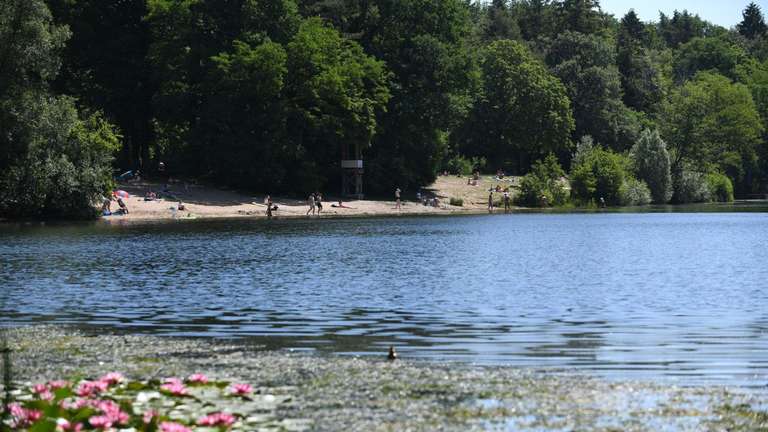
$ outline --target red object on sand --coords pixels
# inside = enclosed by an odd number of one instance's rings
[[[113,195],[123,198],[129,198],[130,196],[130,194],[123,190],[117,190],[113,192]]]

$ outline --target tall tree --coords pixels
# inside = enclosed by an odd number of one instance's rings
[[[486,22],[484,30],[484,40],[508,39],[509,40],[520,39],[520,29],[516,19],[508,5],[506,0],[493,0],[491,4],[487,9]]]
[[[740,34],[749,39],[754,39],[764,35],[768,29],[765,22],[763,15],[759,6],[752,1],[743,12],[743,20],[737,25],[737,29]]]
[[[467,121],[454,136],[464,154],[489,158],[495,166],[501,166],[519,173],[528,171],[531,162],[553,152],[563,155],[570,151],[570,135],[574,126],[571,110],[565,87],[520,43],[512,41],[498,41],[491,44],[483,53],[481,64],[483,75],[483,92],[476,102]]]
[[[559,31],[566,30],[588,34],[592,34],[599,33],[605,26],[599,4],[599,0],[560,0],[557,6],[559,19]]]
[[[749,170],[754,169],[764,127],[748,88],[744,84],[732,83],[727,77],[707,72],[701,72],[693,79],[675,91],[672,96],[664,117],[664,134],[668,141],[672,164],[673,173],[679,174],[685,166],[692,166],[704,173],[715,169],[725,172],[737,184],[742,184]]]
[[[662,93],[659,72],[650,59],[646,47],[649,40],[645,25],[638,18],[634,10],[630,10],[620,23],[617,41],[617,62],[623,90],[623,101],[627,106],[640,111],[651,112],[655,110],[662,97]]]
[[[635,114],[622,103],[621,77],[615,64],[616,54],[614,45],[601,37],[566,31],[553,41],[546,58],[547,63],[567,88],[569,97],[573,104],[575,124],[574,138],[577,139],[585,135],[590,135],[603,144],[620,151],[626,150],[635,142],[639,129]]]
[[[0,205],[0,217],[86,217],[95,215],[93,204],[107,189],[111,181],[110,164],[113,152],[119,149],[120,142],[114,129],[97,112],[80,116],[71,98],[52,95],[50,83],[56,76],[60,63],[60,55],[69,34],[66,28],[55,24],[48,8],[42,0],[7,0],[0,8],[0,131]]]

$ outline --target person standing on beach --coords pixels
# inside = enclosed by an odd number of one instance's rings
[[[318,191],[315,195],[315,204],[317,208],[317,212],[318,216],[319,216],[323,208],[322,205],[322,196]]]
[[[503,193],[503,197],[505,213],[506,213],[511,209],[510,198],[509,190],[510,189],[506,188]]]
[[[488,204],[488,209],[489,213],[493,212],[493,189],[490,189],[489,191]]]
[[[395,204],[396,202],[395,208],[399,210],[401,209],[401,190],[398,188],[396,188],[395,193]]]
[[[313,216],[315,213],[315,196],[314,194],[310,194],[307,201],[309,208],[306,214],[307,215],[311,214],[309,213],[311,212]]]

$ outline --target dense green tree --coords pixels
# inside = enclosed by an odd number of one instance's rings
[[[672,187],[671,166],[670,157],[665,143],[661,138],[658,131],[645,130],[631,150],[631,157],[637,177],[641,180],[645,182],[650,190],[653,202],[661,204],[666,203],[672,198]]]
[[[55,25],[49,10],[42,0],[9,0],[0,7],[0,128],[3,132],[0,136],[0,217],[91,217],[96,214],[93,205],[111,184],[111,162],[113,153],[119,149],[120,142],[115,130],[100,114],[95,113],[81,117],[71,98],[52,95],[49,89],[50,83],[56,76],[60,62],[60,55],[68,34],[65,27]]]
[[[559,206],[563,205],[567,202],[568,196],[566,188],[567,182],[564,177],[565,173],[554,154],[550,153],[546,158],[535,162],[532,167],[531,172],[525,175],[521,181],[520,188],[520,193],[516,198],[517,203],[524,206],[537,207],[551,205]]]
[[[743,12],[743,20],[737,25],[737,29],[740,34],[749,39],[753,39],[765,35],[768,28],[766,25],[764,18],[759,6],[752,1]]]
[[[749,178],[754,169],[764,127],[749,90],[744,84],[730,82],[727,77],[707,72],[702,72],[673,93],[664,120],[664,136],[668,139],[673,174],[682,172],[686,167],[701,172],[722,171],[743,187],[738,188],[742,193],[745,187],[744,180]]]
[[[151,100],[154,90],[151,78],[151,70],[147,57],[150,40],[149,29],[144,18],[148,12],[146,0],[47,0],[56,21],[69,27],[72,34],[64,49],[62,70],[53,85],[54,91],[75,96],[81,106],[104,111],[109,120],[119,126],[124,136],[123,152],[118,159],[118,164],[126,168],[140,167],[149,157],[152,139],[151,128],[152,109]]]
[[[580,162],[572,166],[571,175],[572,194],[575,202],[585,204],[598,204],[602,198],[607,205],[622,205],[622,188],[627,178],[627,166],[628,162],[624,157],[609,150],[605,150],[599,147],[594,147],[581,158]]]
[[[645,25],[641,23],[633,9],[622,19],[620,24],[617,43],[617,63],[620,74],[623,91],[623,101],[627,106],[639,111],[652,112],[656,110],[662,98],[661,78],[657,69],[651,60],[646,50],[649,39]]]
[[[606,25],[605,21],[600,8],[598,0],[561,0],[557,2],[558,30],[561,31],[565,30],[587,34],[596,34],[601,32]]]
[[[526,40],[536,40],[542,37],[547,37],[555,33],[555,12],[550,0],[519,0],[512,7],[518,18],[518,25],[520,29],[522,37]]]
[[[521,38],[520,29],[516,19],[508,5],[506,0],[493,0],[487,10],[484,32],[484,39],[488,40],[507,39],[512,40]]]
[[[570,138],[574,125],[570,105],[565,88],[558,79],[550,74],[544,65],[534,58],[522,43],[510,41],[498,41],[491,44],[483,53],[481,64],[483,75],[483,89],[481,97],[477,100],[467,121],[455,136],[464,154],[487,157],[493,166],[510,168],[516,172],[526,172],[531,162],[551,152],[566,154],[570,151]]]
[[[390,103],[380,121],[381,129],[366,157],[366,174],[368,190],[390,194],[396,185],[404,189],[430,184],[435,178],[437,168],[448,152],[448,132],[456,126],[469,109],[477,73],[466,42],[470,32],[469,14],[464,2],[460,0],[378,0],[378,18],[369,21],[361,42],[368,53],[386,62],[393,74]]]
[[[574,109],[575,128],[574,137],[589,135],[611,148],[623,151],[629,148],[634,142],[639,132],[639,124],[635,114],[630,111],[622,102],[621,77],[615,64],[616,55],[614,46],[608,41],[598,36],[569,32],[565,32],[552,43],[546,59],[554,74],[559,77],[566,87]]]
[[[723,38],[717,37],[708,37],[706,38],[695,38],[679,47],[675,61],[675,73],[677,81],[682,82],[702,71],[711,70],[735,80],[737,66],[747,60],[747,53],[739,46]]]
[[[686,9],[682,12],[675,10],[671,19],[662,12],[660,15],[658,26],[660,33],[668,46],[675,48],[679,45],[687,42],[694,38],[704,36],[709,24],[704,21],[697,15],[692,15]]]

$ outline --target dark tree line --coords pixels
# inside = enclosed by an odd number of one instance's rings
[[[101,171],[111,168],[154,170],[162,160],[173,175],[202,178],[215,183],[269,192],[300,193],[313,189],[338,190],[342,147],[352,145],[364,148],[366,191],[387,193],[396,185],[406,190],[429,184],[440,171],[463,159],[486,160],[485,170],[503,169],[522,175],[551,152],[567,168],[579,142],[586,136],[606,151],[629,154],[648,130],[656,133],[669,154],[673,179],[683,179],[684,173],[723,174],[732,182],[738,195],[763,193],[768,175],[768,38],[762,11],[753,3],[745,8],[742,21],[731,30],[716,26],[687,11],[660,16],[657,22],[644,24],[632,10],[621,18],[607,15],[596,0],[314,0],[7,0],[0,7],[0,158],[3,185],[0,212],[28,214],[55,207],[51,198],[22,205],[20,188],[40,174],[18,171],[38,148],[33,125],[39,116],[55,115],[41,106],[70,111],[70,125],[99,130],[112,154],[98,156]],[[76,172],[84,171],[75,156],[46,140],[51,159],[61,151]],[[101,182],[82,198],[86,201],[107,184]],[[70,190],[88,182],[74,181]],[[72,126],[58,137],[74,133]]]

